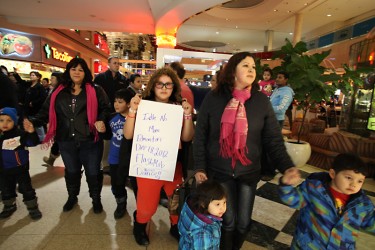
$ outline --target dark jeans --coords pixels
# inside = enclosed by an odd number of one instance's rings
[[[124,197],[127,198],[127,192],[125,187],[126,185],[126,181],[127,177],[123,178],[124,177],[120,177],[124,175],[118,173],[119,169],[118,170],[119,166],[118,164],[110,164],[110,167],[111,185],[112,192],[115,197],[116,198],[120,198]]]
[[[237,230],[239,233],[243,234],[247,233],[250,229],[251,219],[255,197],[256,187],[257,183],[253,183],[249,184],[236,179],[232,179],[221,184],[224,188],[226,192],[227,198],[227,209],[223,217],[223,222],[222,226],[225,231],[233,231]]]
[[[16,187],[18,183],[18,190],[23,196],[23,201],[29,201],[35,199],[36,195],[35,191],[32,186],[29,172],[27,168],[18,167],[17,171],[7,171],[0,174],[0,180],[3,186],[2,189],[2,200],[8,200],[17,197],[16,191]]]
[[[96,142],[92,141],[83,142],[67,141],[58,141],[59,146],[61,155],[65,166],[66,172],[73,174],[81,172],[82,164],[85,171],[86,176],[98,176],[100,171],[100,164],[102,155],[103,147],[103,142],[101,141]]]

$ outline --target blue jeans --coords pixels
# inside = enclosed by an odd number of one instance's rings
[[[244,234],[248,232],[250,228],[251,218],[255,197],[256,188],[257,182],[249,184],[242,182],[237,179],[232,179],[225,182],[220,183],[224,188],[226,192],[227,198],[227,209],[223,217],[223,222],[222,226],[225,231],[233,231],[237,230],[239,233]]]
[[[67,141],[58,141],[59,146],[61,155],[65,166],[66,172],[73,174],[80,173],[83,164],[86,176],[95,176],[99,175],[100,169],[100,164],[102,156],[103,150],[103,142],[101,141],[96,142],[92,141],[83,142]]]

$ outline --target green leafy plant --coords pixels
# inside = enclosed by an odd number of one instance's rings
[[[305,42],[300,41],[295,46],[286,38],[286,44],[284,45],[276,56],[283,59],[281,66],[275,67],[273,70],[276,76],[276,73],[282,70],[289,72],[289,78],[288,82],[296,94],[293,98],[297,100],[297,108],[302,110],[303,115],[297,138],[299,144],[300,142],[301,135],[306,116],[306,115],[309,110],[314,104],[318,103],[323,99],[325,99],[334,94],[336,87],[336,81],[340,78],[336,73],[326,74],[327,71],[325,67],[320,64],[327,58],[331,51],[330,50],[319,53],[311,54],[307,54],[307,47]],[[326,84],[330,82],[334,84]]]

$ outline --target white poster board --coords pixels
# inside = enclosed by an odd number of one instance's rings
[[[159,180],[173,181],[174,174],[175,170],[183,120],[183,108],[179,105],[168,104],[152,101],[142,100],[138,108],[133,139],[129,173],[130,176],[140,177]]]

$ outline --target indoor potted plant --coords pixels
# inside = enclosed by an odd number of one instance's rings
[[[304,128],[307,113],[311,107],[330,96],[333,95],[336,88],[336,81],[340,77],[334,73],[330,74],[326,74],[326,68],[320,65],[327,57],[330,53],[330,50],[319,53],[311,54],[306,53],[307,49],[306,43],[301,41],[294,46],[287,38],[286,43],[281,49],[278,55],[283,59],[281,65],[272,70],[276,73],[282,70],[289,72],[289,78],[288,82],[294,91],[295,93],[294,99],[297,101],[297,109],[302,110],[302,114],[303,114],[298,131],[297,140],[288,140],[286,144],[288,151],[296,165],[304,165],[310,157],[311,151],[310,146],[308,143],[301,140],[301,135]],[[305,160],[300,161],[297,163],[293,157],[302,154],[301,150],[306,152]],[[302,149],[293,149],[295,146],[304,148]],[[327,84],[327,82],[334,82],[331,84]]]

